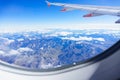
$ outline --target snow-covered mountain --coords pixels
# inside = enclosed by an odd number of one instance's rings
[[[39,31],[20,32],[16,33],[0,33],[0,60],[8,63],[17,65],[28,68],[37,69],[44,69],[60,67],[60,66],[72,64],[80,61],[84,61],[89,59],[101,53],[107,49],[115,43],[120,39],[120,31],[114,30],[110,31],[112,30],[64,30],[56,29],[54,30],[49,30],[49,31],[44,33]]]

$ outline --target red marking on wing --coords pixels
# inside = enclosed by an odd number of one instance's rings
[[[51,4],[50,3],[47,4],[50,8]]]
[[[86,14],[88,15],[84,15],[83,17],[92,17],[92,14]]]
[[[67,9],[65,8],[60,11],[64,12],[68,10]]]

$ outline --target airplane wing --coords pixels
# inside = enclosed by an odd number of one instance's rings
[[[47,1],[45,2],[49,5],[48,6],[54,5],[55,6],[61,6],[64,8],[60,11],[65,12],[66,11],[79,10],[89,11],[90,13],[87,14],[82,17],[91,17],[105,15],[111,15],[120,17],[120,7],[115,7],[105,6],[101,6],[87,5],[81,5],[73,4],[59,3],[52,3]],[[115,22],[116,23],[120,23],[120,19]]]

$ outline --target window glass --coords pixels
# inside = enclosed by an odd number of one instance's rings
[[[74,65],[78,62],[83,62],[92,58],[100,54],[109,48],[113,45],[118,41],[120,40],[120,25],[113,22],[116,17],[110,16],[104,16],[86,19],[82,17],[83,13],[82,11],[72,11],[64,13],[57,11],[60,7],[52,6],[48,8],[45,2],[41,0],[1,0],[0,3],[0,56],[0,61],[7,63],[11,65],[16,65],[22,67],[33,69],[51,69],[61,67],[67,65]],[[87,3],[90,1],[86,0],[85,2],[80,0],[74,1],[67,0],[65,1],[55,0],[57,1],[55,2],[80,4],[80,2],[84,4],[93,4],[91,3]],[[97,1],[92,1],[97,5],[107,5],[116,6],[106,0],[102,2],[99,0]],[[119,5],[119,0],[117,4],[114,0],[112,1],[118,5]]]

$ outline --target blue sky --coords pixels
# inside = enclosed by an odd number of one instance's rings
[[[17,25],[22,25],[31,26],[29,25],[37,26],[41,25],[42,26],[46,25],[47,26],[52,25],[52,26],[72,24],[82,24],[93,23],[91,24],[97,23],[102,24],[100,23],[110,24],[108,23],[113,23],[119,18],[115,16],[102,16],[98,17],[88,18],[87,19],[82,17],[84,15],[88,13],[89,12],[76,10],[74,11],[65,12],[61,12],[59,11],[63,8],[62,7],[58,7],[54,6],[48,7],[45,2],[44,0],[0,0],[0,25],[10,25],[8,26]],[[69,3],[72,4],[85,4],[89,5],[112,6],[120,6],[120,0],[48,0],[51,2]]]

